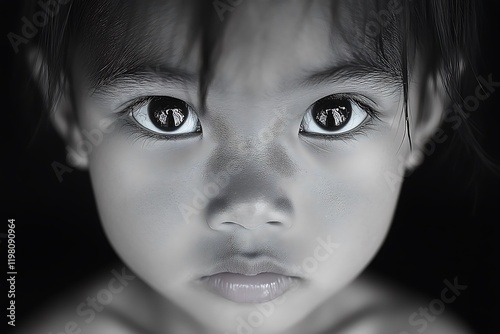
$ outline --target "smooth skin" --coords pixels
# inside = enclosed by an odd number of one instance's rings
[[[354,49],[331,24],[328,1],[310,1],[306,12],[304,1],[245,1],[226,16],[228,27],[221,39],[223,50],[207,95],[206,113],[199,112],[197,81],[199,43],[195,43],[188,57],[181,55],[187,43],[187,24],[182,15],[174,15],[162,1],[142,1],[129,42],[132,49],[142,54],[148,78],[120,80],[97,90],[91,78],[101,65],[94,45],[81,45],[74,62],[73,87],[77,111],[73,109],[67,86],[58,102],[52,107],[54,124],[68,145],[78,155],[77,166],[89,171],[102,224],[113,247],[126,264],[171,307],[177,308],[186,314],[185,328],[203,328],[204,332],[237,332],[238,317],[245,319],[256,310],[256,305],[231,302],[205,289],[197,280],[225,261],[252,264],[261,261],[271,261],[299,279],[296,287],[282,296],[282,301],[253,333],[294,333],[294,329],[307,328],[314,332],[337,322],[341,312],[335,296],[362,272],[384,241],[395,210],[405,169],[417,167],[420,155],[419,149],[437,129],[448,100],[439,77],[433,74],[424,76],[418,58],[412,72],[409,94],[413,151],[409,147],[404,124],[402,87],[393,77],[379,73],[365,73],[361,76],[346,70],[330,80],[311,80],[314,74],[342,65],[353,59]],[[123,106],[144,96],[170,96],[184,101],[190,105],[202,127],[202,134],[175,140],[138,136],[135,128],[124,126],[125,118],[134,122],[130,115],[122,115]],[[367,101],[379,113],[376,119],[352,103],[363,123],[355,126],[350,134],[328,140],[299,131],[309,107],[322,98],[334,94],[343,94]],[[111,120],[98,145],[86,146],[81,144],[94,129],[102,129],[103,120]],[[182,82],[169,80],[160,74],[164,68],[174,68],[193,80]],[[92,42],[96,45],[111,44],[112,30],[101,29]],[[312,314],[332,314],[321,321],[304,323]],[[165,330],[180,320],[168,316],[164,315]],[[348,17],[349,5],[339,7],[338,17]],[[222,182],[216,176],[225,172],[230,176]],[[173,19],[177,30],[173,36],[169,31]],[[206,201],[195,202],[200,193],[205,194]],[[331,253],[327,248],[317,249],[325,242],[331,246]],[[218,190],[206,188],[212,181]],[[43,70],[37,74],[43,83]]]

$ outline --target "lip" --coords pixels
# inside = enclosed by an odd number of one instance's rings
[[[235,255],[221,260],[212,268],[204,273],[204,276],[209,276],[214,274],[227,272],[249,276],[254,276],[263,273],[274,273],[286,276],[295,277],[300,277],[299,271],[292,269],[296,267],[290,265],[286,266],[266,256],[261,256],[252,258],[240,255]]]
[[[293,286],[297,283],[297,278],[274,273],[261,273],[253,276],[233,273],[225,272],[209,276],[203,277],[202,281],[210,291],[233,302],[242,303],[263,303],[272,300],[281,296]]]
[[[241,303],[263,303],[278,298],[300,282],[301,278],[282,265],[273,261],[253,259],[233,257],[222,262],[206,275],[202,276],[200,280],[207,289],[217,295],[234,302]]]

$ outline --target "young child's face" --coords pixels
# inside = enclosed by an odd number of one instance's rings
[[[207,95],[206,113],[199,112],[198,87],[199,43],[195,42],[187,57],[182,53],[188,44],[189,14],[170,9],[163,1],[143,1],[132,17],[129,35],[123,38],[125,49],[116,45],[117,33],[113,9],[103,24],[89,27],[89,45],[82,45],[75,61],[74,88],[83,138],[96,130],[104,136],[89,151],[89,169],[102,222],[110,241],[123,260],[147,283],[206,327],[230,331],[238,325],[237,316],[244,317],[257,309],[254,303],[270,302],[276,304],[272,316],[267,317],[257,330],[283,330],[297,323],[355,278],[374,256],[386,235],[395,209],[400,187],[397,176],[401,176],[410,156],[404,123],[401,85],[366,47],[354,48],[359,33],[351,32],[354,43],[348,44],[331,22],[338,19],[341,27],[351,27],[349,4],[339,5],[337,18],[331,18],[329,1],[246,1],[222,15],[227,24],[225,34],[220,36],[222,49]],[[94,91],[93,78],[119,64],[129,70],[127,76],[119,75]],[[151,96],[174,97],[144,101],[119,114],[138,99]],[[113,119],[112,130],[102,128],[102,119]],[[235,283],[231,291],[219,285]],[[410,99],[418,94],[410,85]],[[165,139],[165,135],[176,136],[173,141]]]

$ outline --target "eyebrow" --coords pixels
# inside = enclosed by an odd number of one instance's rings
[[[129,86],[136,86],[138,82],[142,85],[152,84],[169,87],[192,87],[197,89],[198,75],[184,71],[175,67],[162,65],[144,65],[128,70],[120,69],[116,69],[112,72],[108,69],[104,69],[97,74],[98,77],[94,79],[95,84],[90,88],[93,89],[92,95],[110,94],[114,91],[121,88]],[[384,66],[373,62],[362,56],[353,60],[332,66],[307,75],[299,81],[292,82],[292,87],[306,87],[326,85],[334,83],[350,81],[358,82],[373,81],[381,81],[388,87],[394,89],[391,92],[401,89],[403,80],[401,75],[392,64]],[[111,72],[105,74],[102,72]]]
[[[105,94],[110,92],[121,86],[126,86],[130,84],[136,85],[138,81],[142,84],[151,84],[153,83],[168,86],[194,86],[198,80],[196,75],[173,67],[161,65],[145,65],[133,69],[118,71],[108,76],[95,80],[93,85],[91,87],[93,91],[92,95],[97,94]]]
[[[380,80],[387,84],[396,88],[401,87],[403,81],[400,73],[397,73],[396,69],[382,67],[374,64],[365,63],[365,62],[352,61],[330,67],[308,75],[305,79],[298,83],[299,86],[316,86],[349,80],[357,81],[374,80]]]

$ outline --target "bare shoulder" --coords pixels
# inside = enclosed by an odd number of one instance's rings
[[[70,292],[45,306],[33,315],[17,324],[14,333],[31,334],[87,334],[104,333],[111,334],[146,333],[150,332],[152,309],[149,298],[145,298],[150,292],[143,282],[134,275],[127,268],[117,266],[117,269],[102,273],[88,281],[74,288]]]
[[[371,329],[362,333],[379,334],[411,334],[415,333],[438,334],[476,334],[471,328],[452,311],[452,304],[466,290],[466,286],[462,284],[456,279],[444,280],[441,295],[432,297],[419,295],[409,289],[373,276],[364,276],[353,283],[346,291],[344,299],[358,300],[359,307],[353,308],[352,314],[357,315],[359,320],[352,328],[365,326]],[[351,333],[349,328],[344,334]]]

